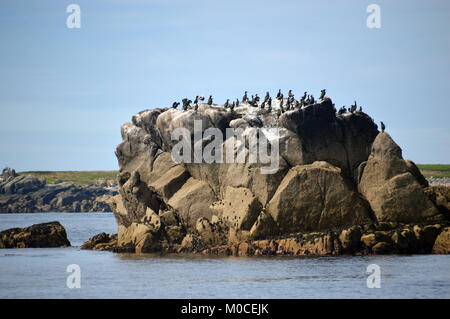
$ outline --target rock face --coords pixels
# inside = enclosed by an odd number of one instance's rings
[[[0,213],[22,213],[45,212],[111,212],[109,198],[117,194],[117,190],[110,187],[101,187],[93,184],[82,186],[71,183],[46,184],[38,179],[30,175],[18,175],[13,169],[4,169],[3,173],[0,177]]]
[[[65,247],[70,245],[65,229],[59,222],[48,222],[50,223],[37,224],[24,228],[14,228],[6,230],[0,232],[0,248],[33,248],[56,247]]]
[[[428,197],[424,191],[424,180],[423,176],[415,177],[420,173],[415,165],[411,162],[404,161],[402,157],[402,152],[400,148],[387,133],[379,133],[372,146],[372,151],[364,168],[359,185],[359,189],[369,202],[379,222],[380,221],[418,222],[438,220],[442,217],[434,203]]]
[[[86,242],[82,244],[81,249],[93,250],[110,251],[116,251],[117,247],[117,234],[110,234],[103,233],[96,235],[91,238]]]
[[[315,231],[366,223],[372,221],[371,210],[366,201],[357,193],[349,182],[345,180],[341,174],[341,169],[326,162],[315,162],[309,165],[298,165],[290,169],[267,207],[268,211],[279,226],[282,233],[290,233],[304,231]]]
[[[14,169],[8,168],[4,168],[0,180],[0,194],[25,194],[30,192],[35,191],[43,187],[45,183],[34,177],[29,175],[27,176],[22,176],[17,174]]]
[[[432,251],[435,254],[450,254],[450,227],[445,227],[439,235],[435,241],[434,244]]]
[[[432,223],[442,221],[444,217],[424,190],[428,185],[413,162],[403,160],[400,148],[387,133],[379,133],[376,125],[368,115],[360,111],[337,114],[331,99],[327,97],[315,104],[281,111],[279,100],[273,100],[271,110],[242,103],[232,110],[219,105],[200,104],[198,110],[156,109],[146,110],[132,116],[132,122],[121,125],[122,141],[116,149],[120,170],[118,177],[119,195],[113,198],[112,205],[118,225],[118,247],[138,252],[149,252],[174,249],[184,251],[216,248],[224,252],[242,254],[251,246],[229,246],[275,237],[286,238],[289,234],[319,232],[324,235],[315,235],[296,251],[324,253],[354,252],[361,248],[372,252],[401,251],[402,235],[396,241],[392,237],[371,241],[377,248],[360,244],[360,227],[386,222],[415,223]],[[278,247],[298,247],[292,241],[271,243]],[[227,136],[230,129],[241,130],[241,136]],[[272,151],[264,153],[267,143]],[[343,234],[337,230],[351,229]],[[336,235],[325,235],[331,231]]]
[[[432,186],[425,188],[425,192],[433,203],[435,203],[440,212],[444,215],[446,220],[450,220],[450,186]]]

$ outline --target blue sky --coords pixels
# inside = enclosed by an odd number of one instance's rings
[[[378,122],[383,121],[394,140],[402,147],[404,156],[418,163],[450,163],[450,107],[447,96],[450,91],[450,1],[263,1],[174,1],[166,0],[144,1],[106,1],[96,0],[46,1],[1,0],[0,9],[0,166],[8,165],[19,170],[81,170],[118,169],[113,149],[121,141],[120,124],[130,121],[132,114],[147,108],[170,106],[175,99],[213,94],[216,103],[242,96],[244,89],[262,96],[268,91],[293,89],[297,96],[306,90],[317,96],[324,87],[337,106],[349,105],[355,100]],[[372,2],[381,7],[381,29],[370,29],[366,27],[367,7]],[[66,7],[73,2],[81,7],[81,29],[68,29]]]

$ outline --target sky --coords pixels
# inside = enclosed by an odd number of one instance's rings
[[[291,88],[298,98],[305,90],[318,97],[324,87],[337,108],[357,102],[377,122],[384,121],[386,130],[403,150],[403,156],[417,163],[450,163],[450,117],[448,95],[450,88],[450,0],[412,1],[310,0],[258,1],[122,0],[53,0],[1,0],[0,5],[0,166],[8,165],[18,171],[33,170],[111,170],[119,168],[113,151],[121,140],[120,126],[141,110],[157,107],[169,107],[175,101],[187,97],[193,99],[196,95],[213,96],[216,104],[242,97],[244,90],[263,96],[269,90],[273,96],[281,88],[285,93]],[[81,27],[69,29],[65,23],[69,15],[66,10],[70,4],[79,4]],[[366,21],[370,14],[365,10],[372,3],[380,6],[381,28],[368,28]]]

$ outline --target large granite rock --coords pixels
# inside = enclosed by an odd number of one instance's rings
[[[367,203],[353,188],[350,182],[341,176],[341,169],[326,162],[315,162],[309,165],[300,165],[292,167],[279,186],[277,191],[266,208],[283,233],[332,229],[356,224],[360,224],[372,221],[370,207]]]
[[[196,223],[198,219],[204,217],[211,218],[214,212],[210,207],[216,199],[216,197],[210,186],[205,182],[194,178],[190,178],[182,186],[170,199],[167,205],[176,211],[187,227],[192,228]]]
[[[371,153],[367,161],[364,165],[363,172],[358,187],[360,192],[368,201],[378,221],[418,222],[438,220],[442,218],[436,206],[428,197],[424,191],[424,187],[422,178],[418,180],[416,176],[421,173],[416,170],[414,174],[411,173],[411,165],[403,160],[401,148],[393,141],[389,134],[385,133],[379,133],[373,144]]]
[[[56,247],[65,247],[70,245],[65,229],[60,223],[55,221],[41,224],[37,224],[24,228],[14,228],[6,230],[0,232],[0,248],[33,248]]]
[[[242,103],[233,110],[217,105],[200,104],[198,110],[152,109],[133,115],[132,122],[121,125],[122,141],[116,149],[120,170],[118,177],[119,195],[111,201],[118,225],[118,245],[137,252],[150,252],[179,246],[180,250],[199,249],[217,245],[228,252],[234,248],[223,248],[227,237],[228,244],[237,243],[300,232],[337,232],[332,236],[313,236],[308,247],[299,247],[298,252],[349,253],[360,250],[383,253],[394,247],[399,252],[409,233],[373,240],[374,250],[360,242],[362,230],[355,228],[387,221],[408,223],[441,221],[442,217],[433,201],[424,191],[427,183],[413,162],[403,160],[400,149],[386,133],[380,133],[371,117],[360,111],[337,114],[331,99],[325,98],[317,103],[281,112],[279,100],[273,100],[272,111]],[[264,147],[264,139],[278,146],[279,154],[266,161],[259,157],[254,161],[252,150]],[[192,162],[198,149],[217,159],[231,155],[233,160],[225,162],[209,161],[203,158]],[[150,212],[154,219],[160,217],[160,225],[157,230],[142,221]],[[242,129],[243,139],[227,136],[228,128]],[[215,128],[225,139],[219,140],[207,134]],[[179,144],[182,129],[187,147],[181,150]],[[254,144],[250,142],[253,137],[265,137]],[[295,247],[290,240],[281,246]],[[351,229],[344,233],[338,233],[341,228]],[[238,155],[242,155],[245,161],[237,161]],[[194,129],[200,126],[200,135]],[[174,218],[161,218],[166,215]]]
[[[354,177],[354,172],[360,163],[366,160],[370,152],[370,147],[374,139],[378,133],[377,126],[369,116],[362,112],[345,113],[337,117],[331,99],[327,98],[321,102],[307,107],[283,113],[278,120],[281,126],[286,128],[290,131],[296,133],[289,141],[296,145],[295,150],[290,155],[291,160],[289,162],[292,166],[306,164],[310,164],[316,161],[325,161],[341,168],[347,176]]]

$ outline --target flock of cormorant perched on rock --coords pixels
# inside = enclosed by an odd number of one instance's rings
[[[299,101],[295,99],[292,90],[289,90],[287,99],[285,99],[283,94],[280,89],[275,97],[280,103],[280,108],[282,112],[292,109],[306,106],[317,103],[317,102],[324,99],[326,91],[324,88],[321,93],[318,101],[316,101],[313,95],[310,95],[305,92]],[[223,106],[226,108],[233,109],[242,103],[246,103],[254,107],[261,107],[263,110],[266,106],[270,110],[272,106],[272,99],[269,92],[267,92],[262,103],[260,103],[260,98],[258,94],[252,95],[250,99],[246,90],[241,100],[237,99],[231,103],[229,98],[227,99]],[[186,111],[187,110],[192,109],[196,110],[200,101],[204,101],[206,97],[200,96],[196,96],[194,102],[187,98],[182,99],[182,109]],[[206,105],[213,106],[213,98],[210,94]],[[356,111],[356,100],[349,110],[351,112]],[[177,109],[181,102],[174,102],[171,108]],[[345,106],[338,111],[346,110]],[[194,106],[190,106],[192,102]],[[360,111],[362,110],[360,106]]]
[[[292,90],[289,90],[287,100],[284,96],[280,89],[279,89],[275,99],[279,101],[279,109],[276,111],[278,116],[287,111],[305,107],[316,103],[325,99],[326,89],[321,90],[319,99],[315,100],[314,96],[305,91],[299,100],[295,99]],[[260,98],[258,94],[252,95],[250,99],[246,90],[241,100],[237,99],[231,103],[229,98],[224,104],[223,107],[232,111],[241,104],[248,104],[253,107],[259,107],[262,109],[266,109],[271,112],[272,110],[272,98],[269,92],[267,92],[262,103],[260,103]],[[182,99],[182,111],[192,110],[197,111],[199,106],[199,102],[205,100],[205,97],[201,96],[197,96],[191,106],[192,100],[186,98]],[[362,112],[362,108],[360,105],[358,111],[358,106],[356,101],[347,109],[346,106],[342,106],[339,110],[336,110],[337,114],[340,115],[348,112],[352,113],[357,112]],[[213,106],[213,98],[210,94],[206,105]],[[175,102],[171,105],[173,109],[177,109],[181,102]],[[383,133],[385,128],[384,123],[380,122]]]

